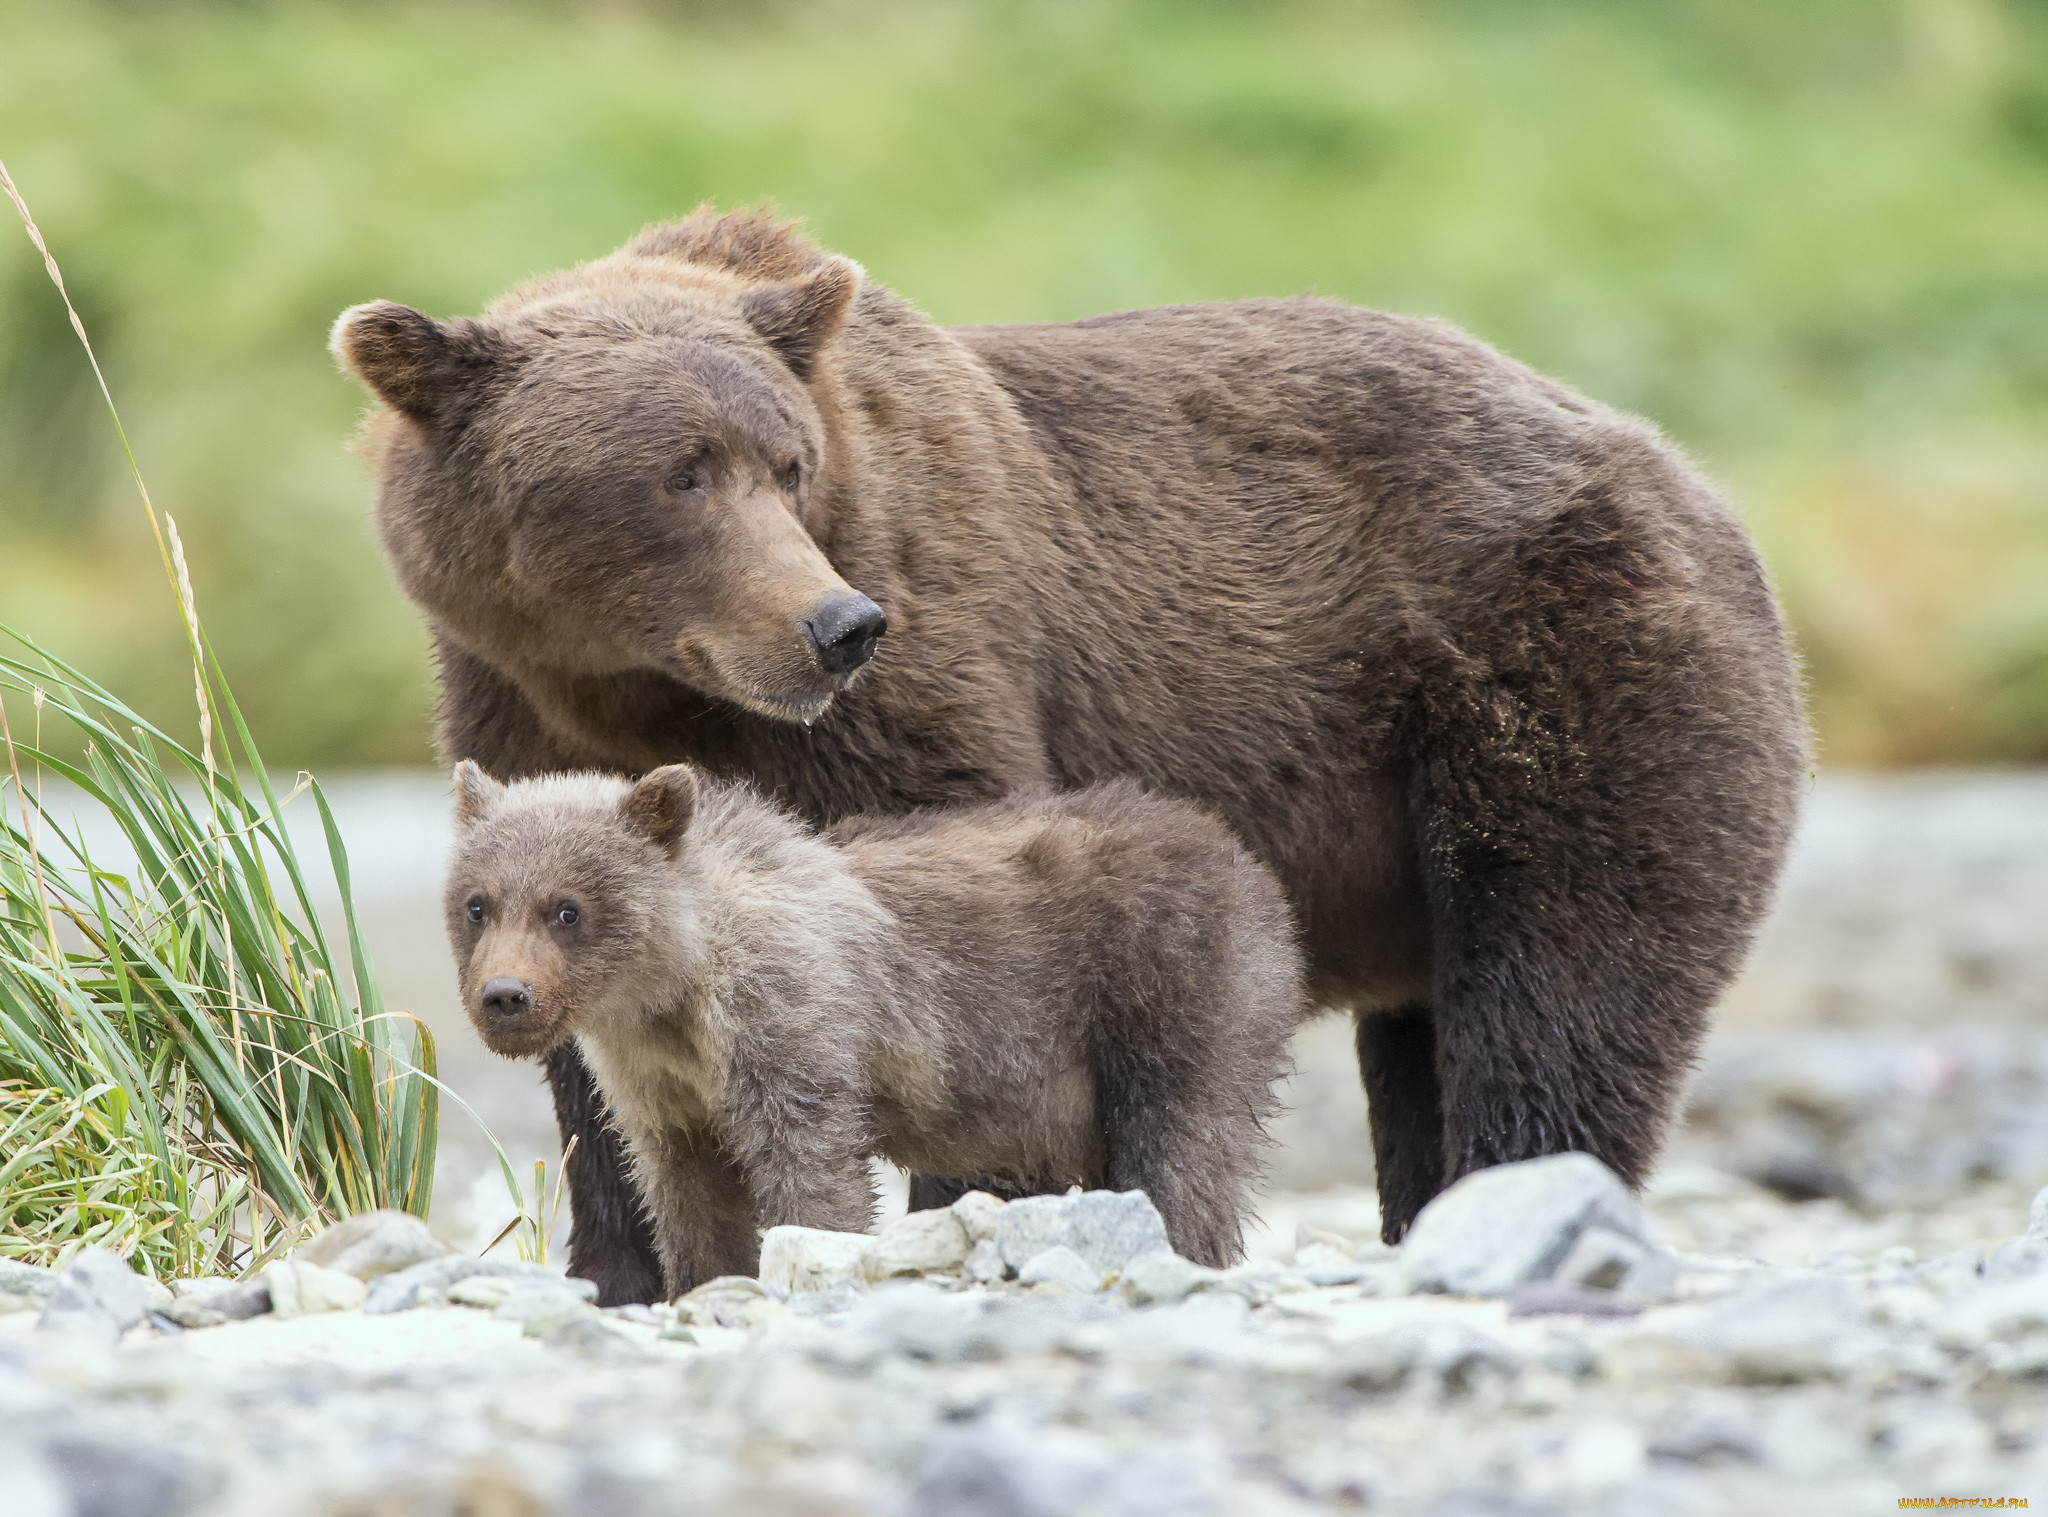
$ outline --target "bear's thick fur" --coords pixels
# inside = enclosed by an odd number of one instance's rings
[[[637,772],[679,759],[753,781],[812,822],[1129,778],[1212,808],[1283,881],[1301,924],[1313,997],[1355,1011],[1388,1239],[1443,1185],[1474,1168],[1564,1150],[1591,1151],[1633,1182],[1643,1179],[1710,1011],[1769,904],[1798,808],[1807,751],[1795,671],[1767,579],[1740,525],[1717,493],[1648,427],[1574,394],[1445,326],[1307,298],[1145,310],[1061,325],[944,329],[770,218],[702,213],[643,233],[615,255],[523,286],[475,321],[440,322],[384,302],[343,314],[335,350],[386,403],[366,434],[380,477],[375,521],[401,585],[427,614],[440,658],[442,748],[503,778],[582,766]],[[612,1300],[645,1299],[655,1265],[586,1072],[565,1052],[549,1065],[565,1133],[574,1132],[572,1264]],[[862,595],[888,615],[844,630]]]
[[[1292,925],[1280,886],[1218,822],[1184,802],[1148,797],[1129,782],[871,822],[854,818],[826,840],[740,784],[700,783],[688,766],[661,767],[635,783],[599,775],[549,776],[501,786],[468,761],[457,769],[458,835],[446,886],[447,919],[467,1011],[490,1047],[528,1057],[574,1038],[623,1131],[672,1297],[720,1275],[756,1273],[759,1228],[783,1224],[862,1232],[872,1224],[871,1155],[935,1173],[989,1176],[1021,1190],[1144,1189],[1158,1208],[1177,1253],[1219,1268],[1239,1257],[1242,1207],[1304,1000]]]

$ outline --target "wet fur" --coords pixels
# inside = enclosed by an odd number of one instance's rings
[[[1470,1169],[1565,1149],[1589,1150],[1634,1182],[1646,1175],[1712,1004],[1735,972],[1771,898],[1802,793],[1807,751],[1795,670],[1764,570],[1729,506],[1651,427],[1582,398],[1443,325],[1306,299],[1175,307],[1044,326],[940,329],[870,282],[796,377],[743,315],[745,294],[827,275],[841,263],[766,217],[697,215],[505,298],[478,325],[481,366],[442,383],[432,420],[390,409],[372,424],[380,531],[400,581],[428,616],[440,657],[442,748],[508,777],[579,765],[635,772],[680,758],[756,782],[813,823],[1129,777],[1212,808],[1281,879],[1300,921],[1316,998],[1357,1012],[1387,1238],[1398,1239],[1428,1196]],[[622,640],[655,611],[688,619],[699,582],[748,574],[748,563],[667,548],[666,527],[605,495],[615,461],[647,445],[625,418],[688,389],[672,363],[723,374],[702,404],[751,415],[760,391],[801,417],[818,462],[799,519],[839,577],[883,605],[893,624],[876,660],[811,728],[758,715]],[[630,1298],[651,1267],[644,1239],[614,1225],[632,1209],[595,1169],[586,1074],[570,1051],[549,1061],[563,1130],[584,1136],[571,1261],[613,1300]],[[592,423],[575,380],[610,401],[615,419]]]
[[[672,856],[633,814],[630,783],[577,776],[529,781],[467,802],[448,882],[449,921],[468,1005],[491,977],[537,968],[535,1022],[547,1040],[575,1039],[623,1134],[672,1296],[719,1274],[755,1272],[758,1228],[782,1223],[860,1231],[871,1224],[870,1154],[934,1173],[984,1175],[1017,1190],[1142,1189],[1153,1197],[1179,1253],[1220,1267],[1240,1253],[1240,1218],[1303,999],[1299,960],[1280,887],[1217,822],[1185,803],[1149,798],[1128,783],[892,819],[850,819],[822,838],[742,785],[702,785]],[[549,932],[547,912],[567,898],[583,908],[573,941]],[[490,903],[488,927],[467,921],[471,901]]]

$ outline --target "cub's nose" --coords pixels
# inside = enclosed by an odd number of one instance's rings
[[[863,595],[852,594],[825,601],[804,626],[817,664],[832,675],[849,674],[873,657],[878,639],[887,631],[887,617],[880,607]]]
[[[493,1019],[510,1019],[522,1016],[532,1008],[531,988],[527,983],[514,978],[504,977],[491,980],[482,989],[480,1001],[483,1012]]]

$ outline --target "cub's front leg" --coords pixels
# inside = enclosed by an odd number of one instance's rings
[[[635,1178],[645,1200],[665,1278],[665,1299],[674,1299],[721,1275],[754,1275],[758,1269],[759,1237],[755,1205],[742,1170],[711,1132],[674,1127],[662,1127],[631,1134]]]
[[[798,1081],[784,1071],[770,1074],[746,1067],[734,1070],[728,1084],[721,1131],[755,1201],[759,1226],[795,1225],[831,1231],[864,1232],[871,1230],[876,1197],[867,1156],[872,1147],[870,1130],[858,1102],[845,1087]]]

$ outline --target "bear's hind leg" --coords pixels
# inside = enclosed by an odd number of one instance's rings
[[[1367,1102],[1382,1219],[1382,1239],[1389,1244],[1399,1243],[1421,1209],[1442,1188],[1445,1134],[1437,1072],[1435,1033],[1427,1007],[1409,1006],[1389,1013],[1360,1015],[1356,1031],[1357,1054]]]
[[[566,1164],[571,1216],[568,1274],[595,1282],[601,1307],[664,1300],[662,1266],[639,1194],[628,1171],[627,1154],[606,1105],[573,1039],[546,1055],[545,1066],[563,1147],[575,1142]]]

